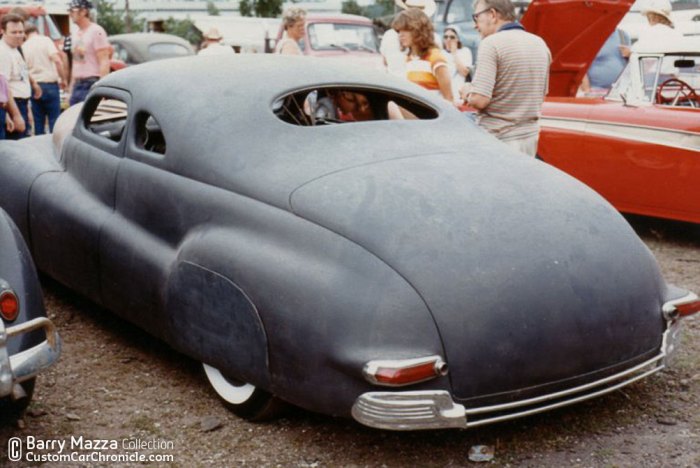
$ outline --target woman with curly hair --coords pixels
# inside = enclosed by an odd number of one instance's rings
[[[392,24],[392,28],[398,32],[401,47],[408,49],[406,68],[407,79],[427,89],[438,91],[442,97],[452,103],[453,99],[451,80],[446,59],[435,42],[433,25],[429,17],[419,9],[407,9],[398,14]]]
[[[302,51],[299,46],[299,42],[304,36],[305,30],[306,10],[296,7],[291,7],[286,10],[282,17],[282,21],[285,31],[284,36],[277,44],[275,48],[275,52],[281,54],[301,55]]]

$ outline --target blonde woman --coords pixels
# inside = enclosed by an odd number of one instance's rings
[[[305,29],[306,12],[303,8],[293,7],[285,11],[282,18],[282,22],[284,29],[284,36],[278,43],[275,48],[275,53],[295,55],[301,55],[302,51],[299,45],[299,41],[304,37]]]

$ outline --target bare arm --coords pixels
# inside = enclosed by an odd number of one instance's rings
[[[23,132],[26,128],[26,123],[23,118],[10,91],[8,90],[7,115],[7,127],[9,131]]]
[[[60,53],[51,54],[50,59],[54,63],[55,67],[60,79],[60,82],[64,84],[67,83],[67,78],[66,69],[64,65],[64,62],[61,57]]]
[[[447,100],[451,103],[453,103],[453,96],[452,92],[451,79],[447,66],[440,66],[434,72],[438,82],[440,94]]]
[[[110,62],[111,48],[105,48],[97,51],[97,57],[99,68],[99,76],[102,77],[106,76],[110,70]]]

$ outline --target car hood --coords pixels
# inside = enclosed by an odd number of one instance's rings
[[[549,96],[575,96],[580,83],[596,55],[617,25],[632,5],[633,0],[533,0],[522,19],[522,23],[526,30],[543,38],[552,53],[552,62],[550,70]]]
[[[455,152],[402,158],[346,169],[314,180],[296,189],[290,198],[294,213],[352,240],[388,264],[415,289],[424,300],[439,329],[450,368],[454,394],[462,399],[515,391],[535,385],[546,385],[614,366],[658,349],[663,325],[660,312],[664,284],[653,257],[625,221],[608,203],[581,183],[551,167],[515,154],[480,158]]]

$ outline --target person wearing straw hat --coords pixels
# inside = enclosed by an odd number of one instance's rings
[[[647,18],[649,27],[640,32],[637,43],[633,47],[633,49],[643,46],[652,42],[656,42],[676,39],[682,37],[681,33],[675,29],[671,16],[672,7],[669,0],[648,0],[641,9],[641,14]]]
[[[232,47],[222,44],[223,37],[218,28],[212,27],[203,35],[204,43],[197,55],[227,55],[234,54],[235,52]]]
[[[401,47],[398,36],[398,32],[390,27],[383,35],[381,41],[379,50],[383,58],[388,72],[397,76],[405,77],[406,73],[405,69],[406,51]],[[434,0],[395,0],[395,5],[402,10],[412,9],[413,8],[421,10],[430,18],[434,15],[437,9],[437,5]]]

